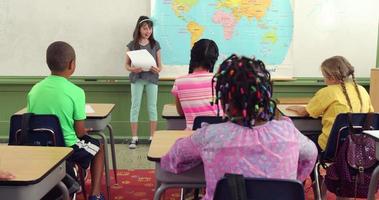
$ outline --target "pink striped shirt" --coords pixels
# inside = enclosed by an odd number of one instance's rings
[[[180,77],[176,79],[171,92],[173,96],[177,97],[180,102],[185,116],[186,122],[186,129],[192,130],[193,123],[195,116],[213,116],[217,115],[217,106],[215,105],[212,106],[210,103],[212,99],[212,82],[213,73],[209,73],[208,71],[197,71],[185,76]]]

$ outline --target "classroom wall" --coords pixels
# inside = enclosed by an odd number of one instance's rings
[[[114,103],[116,105],[112,113],[112,118],[111,125],[113,126],[115,138],[120,142],[124,142],[126,138],[131,137],[130,132],[129,112],[130,110],[130,85],[128,80],[123,77],[116,77],[112,79],[101,77],[97,77],[98,81],[84,81],[84,78],[77,77],[72,79],[73,82],[83,88],[86,92],[87,102],[92,103]],[[9,120],[12,114],[24,107],[26,103],[26,95],[33,85],[41,79],[40,77],[0,77],[0,140],[4,140],[8,138],[9,124]],[[313,78],[299,78],[298,80],[292,81],[283,81],[274,83],[274,97],[310,97],[319,89],[324,86],[322,82],[318,82]],[[170,93],[172,87],[173,81],[159,81],[158,112],[159,117],[158,122],[158,129],[162,130],[166,128],[166,121],[160,117],[164,104],[175,102]],[[142,105],[141,108],[139,125],[140,129],[139,134],[142,139],[147,139],[149,134],[149,124],[146,107]],[[363,85],[368,89],[369,79],[360,79],[359,83]],[[144,105],[147,99],[143,99]]]

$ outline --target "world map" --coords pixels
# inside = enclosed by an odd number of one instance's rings
[[[165,65],[188,65],[190,57],[190,50],[195,42],[202,38],[206,38],[214,40],[218,45],[220,53],[219,62],[233,53],[250,57],[254,56],[262,60],[269,65],[281,65],[288,53],[291,45],[293,32],[293,13],[291,5],[291,0],[184,0],[155,0],[152,5],[152,16],[155,23],[154,30],[154,36],[160,42],[162,50],[162,60]]]

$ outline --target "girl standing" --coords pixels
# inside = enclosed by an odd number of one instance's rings
[[[150,141],[157,126],[157,105],[158,83],[159,73],[162,69],[160,49],[159,43],[154,39],[153,32],[153,22],[148,16],[140,16],[136,24],[133,35],[133,39],[127,46],[127,51],[130,51],[142,49],[146,49],[154,58],[156,62],[156,66],[152,66],[149,71],[143,71],[141,66],[134,66],[127,54],[125,67],[130,72],[129,77],[131,84],[131,104],[130,117],[132,137],[130,141],[129,148],[134,149],[138,143],[138,138],[137,134],[138,130],[138,119],[141,101],[144,88],[146,90],[148,109],[150,124]]]

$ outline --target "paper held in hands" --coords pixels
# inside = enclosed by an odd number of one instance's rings
[[[156,68],[156,64],[155,60],[151,54],[145,49],[140,49],[142,50],[128,51],[127,54],[131,60],[132,65],[136,67],[141,67],[143,71],[149,71],[152,66]]]

